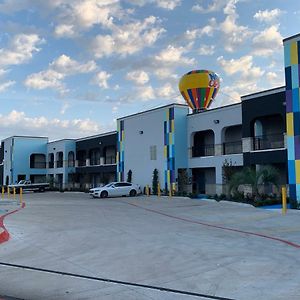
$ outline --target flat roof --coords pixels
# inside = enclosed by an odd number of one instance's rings
[[[241,96],[241,100],[243,101],[251,99],[256,98],[259,96],[263,96],[275,94],[279,92],[284,92],[286,87],[284,86],[280,86],[282,87],[278,87],[267,90],[262,91],[250,94],[243,96]]]
[[[169,104],[161,106],[147,110],[136,113],[122,117],[116,119],[119,120],[120,120],[135,116],[140,115],[146,113],[152,112],[153,111],[162,109],[168,107],[175,106],[184,107],[188,108],[189,106],[185,104],[176,103],[173,103]]]
[[[300,33],[297,34],[283,39],[283,43],[287,42],[288,41],[293,39],[300,38]]]
[[[62,139],[56,140],[49,142],[48,143],[48,144],[55,143],[63,141],[77,141],[74,139],[69,138],[66,138]]]
[[[3,141],[11,138],[30,138],[43,139],[47,139],[48,141],[48,137],[40,136],[32,136],[18,135],[15,135],[8,137],[4,139],[3,140]]]
[[[76,141],[81,141],[94,138],[101,137],[109,135],[117,134],[117,131],[109,131],[111,132],[102,133],[95,135],[85,137],[74,140]]]
[[[188,116],[192,116],[204,113],[210,113],[208,112],[224,109],[229,108],[229,107],[241,105],[241,102],[237,102],[239,103],[235,103],[222,106],[217,107],[210,109],[204,110],[197,113],[189,113]]]

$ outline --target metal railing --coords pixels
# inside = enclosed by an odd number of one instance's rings
[[[105,164],[115,164],[116,162],[116,157],[114,156],[107,156],[109,157],[105,157]]]
[[[34,162],[30,164],[30,168],[41,169],[45,169],[46,167],[46,162]]]
[[[241,141],[228,142],[224,142],[223,145],[223,155],[234,154],[242,153],[242,141],[240,140]]]
[[[56,166],[58,168],[62,168],[63,166],[63,161],[61,160],[59,161],[57,161]]]
[[[208,145],[204,145],[196,146],[192,147],[192,157],[197,157],[210,156],[214,156],[215,154],[215,145],[213,144],[206,144]]]
[[[260,150],[271,149],[284,148],[284,134],[282,133],[278,133],[280,134],[271,134],[267,135],[257,136],[253,138],[253,150]]]

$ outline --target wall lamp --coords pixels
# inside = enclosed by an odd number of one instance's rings
[[[220,121],[218,120],[213,120],[214,124],[219,124]]]
[[[144,132],[142,131],[138,131],[140,132],[138,133],[142,135]]]

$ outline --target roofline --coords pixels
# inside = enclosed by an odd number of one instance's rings
[[[81,138],[75,140],[76,142],[85,140],[94,138],[107,136],[110,135],[117,134],[117,131],[111,131],[109,132],[103,133],[95,135],[85,137]]]
[[[235,103],[223,106],[217,107],[210,109],[204,110],[198,113],[189,113],[188,116],[192,116],[204,113],[208,113],[212,111],[219,110],[227,108],[234,106],[242,105],[241,104],[241,102],[237,102],[239,103]]]
[[[46,143],[49,144],[54,143],[62,141],[74,141],[74,142],[77,140],[69,138],[65,138],[63,139],[56,140]]]
[[[32,138],[43,139],[47,139],[47,140],[50,138],[43,136],[34,136],[18,135],[12,135],[14,136],[10,136],[8,137],[3,139],[3,141],[11,138]]]
[[[297,34],[283,39],[283,43],[287,42],[288,41],[296,38],[300,38],[300,33]]]
[[[175,106],[184,107],[188,108],[189,106],[185,104],[176,103],[173,103],[169,104],[161,106],[147,110],[136,113],[122,117],[116,119],[119,120],[121,120],[131,117],[139,115],[150,112],[161,109],[171,106]]]
[[[285,91],[286,86],[280,86],[282,87],[278,87],[267,90],[262,91],[251,94],[245,95],[246,96],[241,96],[241,101],[243,101],[255,98],[258,96],[263,96],[270,95],[274,94],[278,92],[282,92]]]

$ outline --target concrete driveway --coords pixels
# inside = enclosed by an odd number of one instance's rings
[[[282,216],[280,211],[270,211],[234,203],[199,200],[192,200],[187,198],[149,197],[103,199],[91,199],[87,194],[77,193],[48,193],[40,194],[27,194],[23,197],[27,207],[6,217],[4,223],[10,234],[10,241],[0,244],[0,295],[25,299],[227,299],[279,299],[300,300],[300,211],[288,211],[287,216]],[[166,290],[161,292],[156,287],[194,293],[195,296]],[[6,265],[10,264],[43,269],[23,269]],[[107,279],[126,282],[124,284],[107,281]],[[45,270],[59,271],[51,274]],[[138,283],[149,287],[134,286]],[[66,273],[84,276],[70,276]]]

